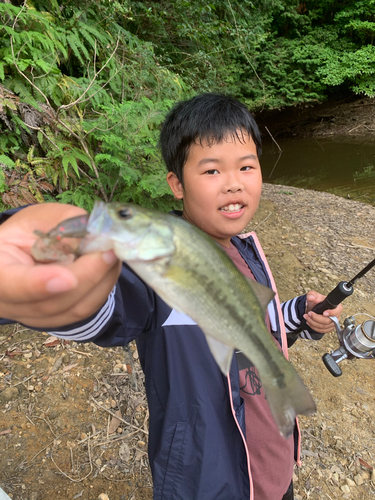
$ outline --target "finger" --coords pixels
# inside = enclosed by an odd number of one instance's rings
[[[323,314],[325,317],[334,316],[338,317],[342,314],[343,308],[344,307],[340,304],[334,309],[332,309],[324,311]]]
[[[318,314],[311,312],[307,313],[309,314],[304,315],[307,324],[310,328],[319,333],[327,333],[331,331],[334,327],[334,323],[328,318]]]
[[[70,265],[73,269],[77,267],[74,271],[79,283],[79,289],[75,290],[71,293],[64,294],[62,305],[56,307],[63,307],[70,312],[70,321],[79,321],[88,317],[93,314],[104,304],[117,281],[119,275],[121,271],[121,263],[115,256],[112,251],[101,254],[87,254]],[[49,315],[54,314],[53,308],[46,311]]]
[[[16,307],[20,304],[44,300],[50,297],[51,293],[57,293],[74,289],[77,285],[77,280],[73,273],[65,267],[56,265],[39,265],[35,266],[33,262],[25,263],[14,262],[8,264],[0,269],[0,282],[7,284],[1,288],[0,295],[0,301],[6,304],[10,304],[14,303]]]
[[[101,254],[90,254],[77,260],[83,259],[80,268],[73,273],[78,283],[77,287],[66,292],[51,294],[45,300],[34,302],[31,307],[25,309],[21,319],[18,318],[18,321],[29,326],[40,327],[50,327],[52,328],[77,322],[85,319],[95,313],[100,309],[107,299],[108,295],[117,281],[121,268],[121,264],[115,257],[111,257],[113,261],[109,264],[104,260]]]
[[[313,309],[316,305],[324,301],[325,297],[325,296],[319,293],[314,291],[309,291],[311,292],[308,292],[306,297],[307,303],[307,310],[309,311]]]

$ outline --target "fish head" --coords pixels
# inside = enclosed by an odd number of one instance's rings
[[[88,237],[82,247],[84,252],[93,251],[96,246],[98,250],[113,248],[118,258],[127,261],[153,261],[173,255],[175,248],[173,228],[164,214],[129,203],[110,203],[96,202],[87,224]]]

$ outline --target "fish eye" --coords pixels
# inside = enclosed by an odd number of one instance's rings
[[[119,217],[123,219],[129,219],[133,217],[133,211],[131,208],[127,207],[122,207],[117,212]]]

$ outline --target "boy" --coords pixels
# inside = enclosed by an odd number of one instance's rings
[[[123,345],[135,338],[145,376],[150,415],[149,454],[154,483],[154,498],[169,500],[288,500],[293,499],[293,453],[298,458],[298,433],[286,440],[280,435],[271,415],[255,367],[239,352],[234,356],[229,377],[224,377],[213,359],[201,330],[189,317],[172,310],[124,264],[121,268],[111,252],[83,256],[67,266],[36,266],[28,254],[34,228],[48,230],[62,220],[78,213],[80,209],[54,204],[29,207],[14,214],[5,213],[0,228],[0,280],[7,285],[0,291],[0,315],[36,328],[48,328],[58,337],[84,342],[92,341],[102,346]],[[227,252],[242,273],[276,290],[267,262],[255,234],[242,238],[236,236],[246,227],[258,207],[262,183],[260,165],[261,139],[256,123],[246,107],[234,99],[216,94],[205,94],[176,105],[168,115],[162,128],[160,142],[168,170],[167,181],[175,197],[183,200],[183,217],[206,232]],[[328,315],[340,315],[341,306],[320,316],[309,311],[325,297],[315,292],[280,305],[277,295],[268,308],[266,323],[280,348],[287,356],[287,332],[297,330],[303,316],[319,338],[333,327]],[[301,336],[312,338],[306,331]]]

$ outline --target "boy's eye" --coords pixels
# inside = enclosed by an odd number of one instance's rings
[[[209,169],[211,170],[207,170],[205,173],[209,175],[214,175],[219,173],[218,170],[214,169]]]
[[[252,167],[250,166],[245,166],[241,168],[240,171],[247,171],[252,169]]]

